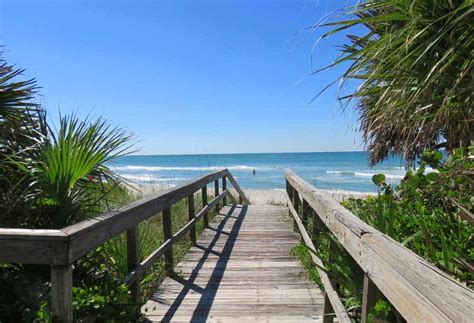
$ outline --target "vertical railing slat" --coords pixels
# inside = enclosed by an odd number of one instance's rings
[[[293,203],[293,200],[294,190],[293,188],[287,179],[286,184],[286,189],[288,197],[290,202]],[[293,219],[293,229],[294,231],[298,231],[298,226],[296,222],[297,221]],[[290,217],[291,215],[291,211],[289,211],[290,213]],[[296,211],[298,210],[295,207]]]
[[[136,224],[127,231],[127,264],[128,272],[132,272],[136,267],[139,263],[139,237],[138,224]],[[131,292],[131,297],[133,302],[138,302],[139,294],[139,283],[135,281],[129,288]]]
[[[73,269],[72,265],[53,265],[51,268],[51,298],[52,316],[54,322],[68,323],[73,321],[72,294],[72,273]]]
[[[191,221],[194,219],[195,215],[195,209],[194,194],[192,194],[188,196],[188,209],[189,221]],[[196,228],[194,225],[190,230],[190,238],[193,245],[197,244],[196,243]]]
[[[222,189],[224,192],[227,188],[227,183],[226,176],[223,176],[222,179]],[[223,200],[223,205],[225,206],[227,203],[226,197],[224,197]]]
[[[293,205],[297,213],[299,218],[301,218],[300,203],[300,201],[299,194],[297,190],[293,189]],[[297,231],[299,230],[296,221],[294,221],[294,230]]]
[[[311,209],[308,203],[305,199],[303,199],[302,206],[302,222],[306,230],[308,230],[308,216],[311,211]]]
[[[327,294],[325,293],[324,299],[323,310],[323,323],[330,323],[334,322],[335,315],[334,310]]]
[[[367,274],[364,274],[363,286],[362,301],[362,308],[361,319],[362,323],[366,323],[367,321],[368,315],[372,310],[374,307],[377,300],[377,298],[378,290],[376,286],[370,279]]]
[[[217,178],[214,182],[214,197],[217,197],[219,194],[219,181]],[[216,212],[218,215],[219,211],[219,203],[217,203],[215,207]]]
[[[164,241],[168,240],[168,239],[172,238],[172,225],[171,212],[171,208],[166,208],[168,209],[163,210],[162,214],[163,216],[163,223]],[[173,271],[173,247],[171,246],[165,253],[165,264],[166,272],[170,275]]]
[[[202,189],[202,202],[203,208],[208,204],[207,193],[207,185],[205,185]],[[203,215],[203,219],[204,225],[205,227],[209,227],[208,211]]]

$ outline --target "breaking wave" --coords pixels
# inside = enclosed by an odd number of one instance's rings
[[[110,168],[115,171],[214,171],[226,168],[230,170],[248,170],[250,171],[256,169],[262,169],[262,168],[244,165],[232,166],[223,167],[219,166],[192,167],[188,167],[184,166],[185,167],[167,166],[144,166],[129,165],[125,166],[111,166]]]

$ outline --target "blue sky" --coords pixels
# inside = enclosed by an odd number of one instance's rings
[[[251,1],[204,0],[200,1],[44,1],[0,0],[0,39],[8,62],[26,69],[26,77],[35,77],[41,87],[41,99],[52,120],[58,120],[59,111],[64,114],[74,111],[81,116],[102,116],[134,133],[142,154],[324,151],[359,150],[363,148],[360,134],[355,132],[357,117],[350,111],[343,114],[336,99],[336,87],[310,103],[315,94],[338,75],[336,70],[312,76],[311,71],[332,61],[337,54],[337,47],[343,40],[341,34],[312,47],[323,31],[309,31],[305,28],[344,2],[335,0],[305,1],[290,0],[284,1],[257,0]]]

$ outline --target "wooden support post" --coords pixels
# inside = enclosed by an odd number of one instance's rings
[[[172,227],[171,210],[172,209],[168,208],[162,211],[163,218],[163,225],[164,239],[165,241],[171,238],[172,236]],[[173,248],[171,245],[170,249],[165,252],[165,264],[166,272],[170,275],[173,271]]]
[[[207,193],[207,185],[205,185],[202,189],[202,202],[203,208],[208,204]],[[205,227],[209,227],[209,223],[208,214],[207,211],[203,216],[204,225]]]
[[[299,218],[301,218],[300,201],[298,191],[294,190],[293,191],[293,205],[297,213]],[[295,231],[299,231],[298,226],[295,220],[294,223],[294,229]]]
[[[378,299],[378,293],[379,295],[378,289],[374,283],[370,279],[367,274],[364,274],[363,288],[362,301],[362,312],[361,317],[362,323],[366,323],[368,315],[374,307]]]
[[[51,301],[52,317],[54,322],[68,323],[73,321],[72,296],[72,272],[73,268],[72,265],[62,265],[58,266],[54,265],[51,268]]]
[[[334,322],[335,314],[334,308],[333,307],[326,293],[325,294],[324,304],[323,311],[323,323],[330,323]],[[329,240],[329,247],[328,245],[329,251],[329,262],[331,265],[334,261],[336,255],[335,254],[336,250],[333,242]],[[335,291],[335,292],[339,294],[339,288],[338,284],[334,282],[333,277],[332,279],[333,274],[332,272],[328,272],[328,276],[330,283],[333,287]]]
[[[335,244],[335,242],[330,240],[328,248],[329,250],[328,260],[330,264],[333,264],[337,258],[336,252],[337,254],[338,250]],[[339,283],[335,282],[334,278],[333,280],[334,273],[330,271],[328,273],[329,279],[334,288],[334,290],[338,293],[339,293],[340,285]]]
[[[222,179],[222,189],[224,192],[227,188],[227,181],[226,176],[223,176]],[[225,206],[227,203],[226,197],[224,197],[223,200],[223,205]]]
[[[323,323],[330,323],[334,322],[335,314],[334,310],[327,294],[325,293],[323,309]]]
[[[243,205],[243,199],[241,195],[239,193],[239,204]]]
[[[195,209],[194,194],[192,194],[188,196],[188,207],[189,221],[191,221],[194,219],[195,215]],[[196,243],[196,228],[194,225],[190,230],[190,238],[193,245],[197,244]]]
[[[214,194],[215,192],[214,197],[217,197],[219,194],[219,181],[217,178],[214,182],[214,189],[215,187]],[[219,203],[217,203],[215,207],[216,213],[217,215],[219,212]]]
[[[316,249],[318,249],[320,244],[319,238],[320,234],[324,229],[324,224],[323,222],[315,210],[313,210],[312,215],[313,222],[312,231],[312,241]]]
[[[303,199],[302,208],[302,220],[303,226],[304,226],[307,231],[308,229],[308,216],[311,211],[311,209],[308,203],[305,199]]]
[[[287,180],[286,183],[286,189],[289,199],[289,201],[293,203],[293,200],[294,190],[290,183]],[[293,219],[293,229],[294,231],[298,231],[298,226],[296,220]],[[290,217],[292,217],[293,218],[290,210]],[[296,211],[298,211],[297,208]]]
[[[129,273],[135,269],[139,263],[139,237],[138,224],[136,224],[127,231],[127,268]],[[131,292],[131,298],[134,303],[138,303],[139,299],[139,280],[131,285],[130,284],[129,288]]]

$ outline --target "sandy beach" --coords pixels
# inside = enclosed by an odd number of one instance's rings
[[[269,190],[247,189],[243,190],[252,204],[259,205],[269,204],[272,205],[286,205],[286,192],[283,190]],[[132,187],[131,192],[141,197],[145,197],[165,191],[173,189],[173,186],[167,185],[145,184],[131,184]],[[353,192],[340,190],[341,191],[318,190],[318,192],[334,199],[339,202],[348,198],[363,198],[369,195],[374,195],[374,193]],[[214,190],[209,187],[208,194],[210,195],[214,195]],[[235,197],[238,197],[235,191],[231,189]]]

